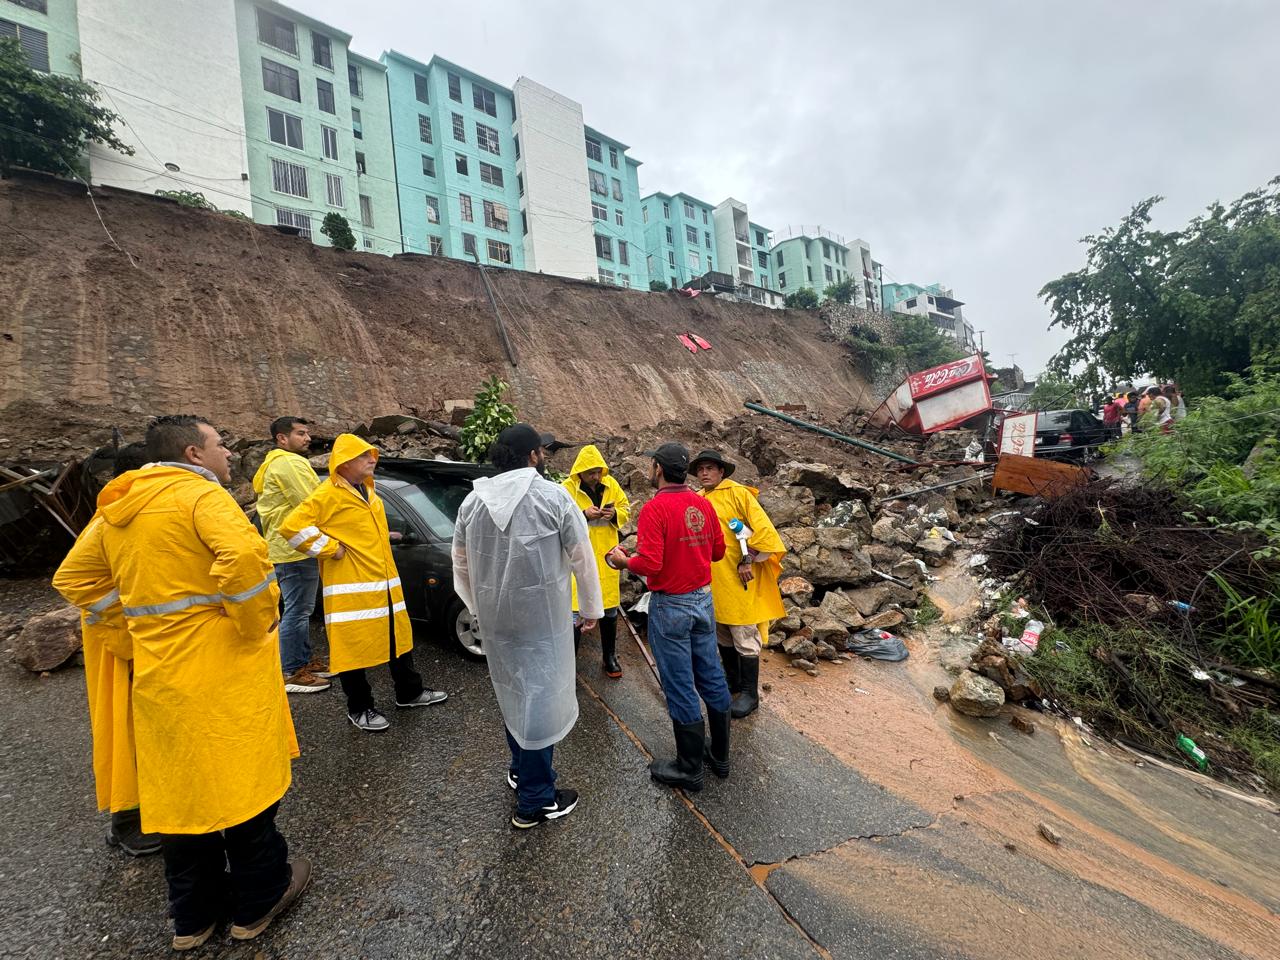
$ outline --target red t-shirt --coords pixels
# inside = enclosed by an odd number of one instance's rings
[[[1113,425],[1121,421],[1124,411],[1124,406],[1122,402],[1116,399],[1104,406],[1103,413],[1103,420],[1105,424]]]
[[[724,557],[725,545],[718,516],[708,501],[683,485],[662,488],[640,511],[637,523],[637,548],[629,563],[629,570],[646,578],[650,591],[674,594],[688,593],[708,585],[711,580],[711,564]]]

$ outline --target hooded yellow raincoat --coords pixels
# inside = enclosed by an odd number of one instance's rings
[[[261,520],[263,535],[268,544],[269,560],[274,564],[302,561],[306,556],[294,550],[279,533],[279,527],[284,518],[320,485],[320,480],[308,460],[300,455],[277,447],[269,452],[253,478],[253,487],[257,500],[257,512]]]
[[[209,833],[245,822],[282,798],[291,781],[290,758],[299,753],[283,684],[275,628],[279,595],[265,545],[236,503],[207,470],[178,464],[155,464],[114,479],[99,496],[100,536],[80,537],[64,564],[63,595],[90,613],[104,601],[100,586],[110,581],[118,590],[134,652],[133,703],[139,797],[143,831],[180,834]]]
[[[603,599],[603,607],[607,612],[620,604],[620,572],[608,566],[604,561],[605,554],[619,543],[619,529],[629,521],[629,502],[619,483],[610,475],[610,471],[596,446],[589,444],[579,451],[568,477],[562,484],[580,510],[584,511],[595,505],[589,494],[582,487],[581,474],[592,469],[601,469],[604,490],[600,507],[614,506],[616,513],[614,518],[587,521],[590,539],[598,570]],[[579,610],[576,581],[573,585],[572,602],[574,612]]]
[[[758,625],[762,643],[767,643],[769,622],[786,616],[777,582],[781,568],[781,554],[785,553],[786,547],[757,499],[759,490],[728,479],[723,479],[713,490],[700,492],[714,508],[720,520],[726,547],[724,558],[712,565],[712,590],[716,622],[729,625]],[[765,560],[752,564],[753,579],[745,589],[736,571],[743,555],[740,543],[727,525],[734,518],[740,519],[753,532],[746,546],[755,554],[770,554]]]
[[[115,813],[139,806],[137,769],[132,710],[132,668],[133,650],[118,592],[99,559],[85,565],[84,558],[101,558],[102,517],[95,515],[78,539],[86,545],[66,558],[53,577],[53,586],[69,601],[82,605],[82,643],[92,742],[92,757],[98,809]]]
[[[326,629],[330,651],[330,670],[341,672],[385,664],[390,659],[389,616],[394,615],[396,657],[412,649],[412,631],[399,576],[391,550],[385,509],[371,478],[364,483],[365,496],[338,474],[337,467],[376,448],[352,434],[341,434],[334,442],[327,479],[280,523],[279,533],[294,549],[319,559]],[[342,559],[333,558],[340,544],[347,549]]]

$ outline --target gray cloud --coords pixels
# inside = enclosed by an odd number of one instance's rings
[[[1028,373],[1038,372],[1064,336],[1046,330],[1049,313],[1035,295],[1044,282],[1083,264],[1079,237],[1114,223],[1138,200],[1156,193],[1168,198],[1157,211],[1162,227],[1180,224],[1215,199],[1228,200],[1280,173],[1280,125],[1276,121],[1274,69],[1280,5],[1266,0],[1183,0],[860,3],[815,0],[803,5],[718,0],[642,8],[601,2],[424,4],[393,0],[353,7],[344,0],[294,0],[293,6],[352,34],[355,50],[375,56],[391,46],[424,60],[436,53],[505,85],[524,74],[583,103],[587,122],[630,144],[641,166],[641,190],[686,191],[714,203],[730,195],[748,203],[753,219],[777,229],[804,222],[868,240],[891,280],[949,283],[1000,363],[1013,351]]]

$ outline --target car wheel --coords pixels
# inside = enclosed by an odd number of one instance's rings
[[[483,659],[485,655],[477,621],[458,597],[451,602],[446,613],[445,624],[449,635],[458,645],[465,657],[477,660]]]

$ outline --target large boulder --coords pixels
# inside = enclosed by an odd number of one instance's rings
[[[849,527],[857,531],[861,539],[865,540],[871,536],[872,526],[870,513],[865,503],[861,500],[851,499],[835,504],[820,521],[816,524],[821,527]]]
[[[871,616],[890,604],[910,604],[915,602],[917,594],[913,590],[888,582],[881,581],[861,588],[844,591],[847,597],[864,617]]]
[[[81,621],[79,609],[68,605],[31,618],[25,625],[15,641],[13,658],[16,663],[33,672],[38,673],[53,670],[67,663],[81,648]]]
[[[899,625],[905,621],[906,615],[899,609],[890,608],[882,611],[865,621],[865,628],[886,630]]]
[[[997,683],[970,671],[965,671],[956,679],[950,690],[949,702],[957,711],[970,716],[981,717],[990,717],[998,714],[1005,701],[1005,692]]]
[[[815,498],[812,490],[802,486],[775,486],[762,491],[759,497],[759,502],[776,529],[791,526],[808,526],[813,524],[815,512]],[[784,540],[790,547],[790,541]]]
[[[907,521],[900,515],[886,513],[881,515],[871,527],[871,537],[879,543],[908,547],[914,544],[919,534],[914,535],[906,529]]]
[[[954,541],[941,537],[932,537],[926,536],[916,543],[914,549],[924,560],[927,565],[934,567],[941,566],[955,549],[957,545]]]
[[[815,589],[811,582],[800,576],[790,576],[780,580],[778,586],[782,596],[799,607],[807,607],[811,600]]]
[[[840,471],[826,464],[791,461],[778,466],[775,481],[785,485],[797,485],[807,487],[813,492],[818,501],[835,504],[850,499],[870,500],[873,492],[849,471]]]
[[[939,664],[951,674],[959,674],[968,670],[979,644],[975,641],[960,637],[948,639],[939,651]]]
[[[805,630],[791,636],[782,641],[782,649],[787,655],[809,660],[816,659],[817,647],[809,631]]]
[[[820,608],[810,608],[815,611],[804,618],[806,629],[810,631],[815,641],[824,641],[842,645],[847,637],[849,632],[846,624],[827,614]]]
[[[797,570],[817,585],[857,584],[873,577],[871,558],[860,549],[852,531],[847,528],[826,528],[817,530],[817,541],[797,557]]]
[[[843,592],[836,590],[831,590],[826,593],[819,607],[822,614],[850,628],[860,628],[864,622],[864,617],[858,606]]]

